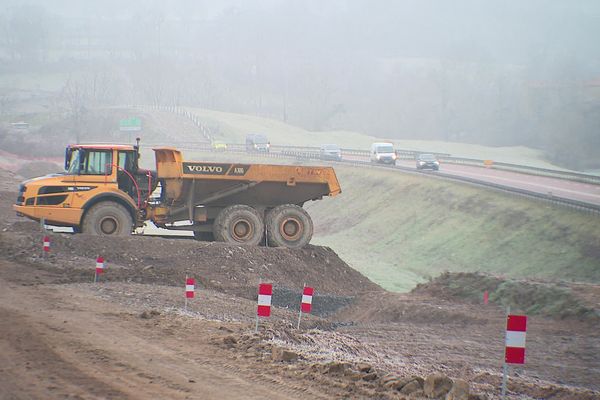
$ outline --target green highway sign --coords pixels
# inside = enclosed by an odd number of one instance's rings
[[[136,117],[133,117],[129,118],[123,119],[119,121],[119,130],[122,131],[141,131],[142,127],[142,123],[140,118]]]

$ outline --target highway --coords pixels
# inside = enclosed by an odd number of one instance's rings
[[[472,166],[442,163],[440,166],[440,172],[461,177],[466,177],[483,181],[516,188],[523,189],[543,194],[576,200],[592,204],[600,205],[600,185],[585,183],[564,179],[526,174],[517,172]],[[407,167],[415,168],[415,162],[402,160],[397,162],[397,165]],[[423,173],[435,173],[437,172],[427,170]]]

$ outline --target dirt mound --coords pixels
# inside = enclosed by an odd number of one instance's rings
[[[555,283],[514,280],[477,273],[448,273],[441,275],[430,282],[418,285],[411,293],[416,294],[427,294],[431,296],[451,300],[460,300],[472,303],[481,303],[484,291],[489,291],[489,302],[504,306],[510,306],[512,310],[530,315],[540,315],[563,319],[572,318],[596,323],[600,322],[600,308],[592,303],[586,302],[584,298],[576,293],[582,291],[581,284],[573,285],[566,283]]]
[[[37,177],[43,176],[48,174],[55,173],[63,171],[63,168],[59,165],[55,163],[47,161],[33,161],[35,162],[26,163],[20,166],[16,173],[21,176],[27,179]]]
[[[20,180],[14,173],[6,169],[0,168],[0,191],[14,192],[18,191],[18,187]]]
[[[296,307],[300,300],[303,284],[315,287],[315,314],[326,315],[349,303],[353,297],[371,291],[381,291],[379,287],[351,268],[330,248],[311,246],[297,250],[282,248],[249,247],[210,242],[199,242],[189,239],[172,239],[136,236],[122,238],[98,237],[81,234],[51,234],[52,250],[49,257],[42,259],[40,244],[43,234],[36,223],[25,221],[11,224],[8,232],[0,233],[0,250],[8,257],[23,261],[39,263],[41,268],[54,275],[56,283],[88,282],[97,256],[101,255],[105,259],[110,272],[104,275],[103,280],[181,286],[185,276],[195,276],[200,287],[233,294],[255,300],[258,282],[272,282],[275,288],[274,305]]]

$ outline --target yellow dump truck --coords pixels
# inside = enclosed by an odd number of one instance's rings
[[[28,180],[21,184],[15,209],[18,214],[36,220],[44,219],[48,224],[72,227],[74,231],[98,235],[128,235],[149,220],[160,228],[193,231],[196,239],[255,245],[267,242],[269,246],[302,247],[312,238],[313,224],[309,215],[302,207],[305,202],[339,194],[342,190],[332,167],[320,167],[183,161],[181,152],[172,148],[155,148],[156,172],[139,168],[139,143],[135,145],[72,145],[67,147],[65,157],[65,172]]]

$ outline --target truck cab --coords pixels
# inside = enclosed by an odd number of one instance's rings
[[[85,230],[84,217],[96,207],[99,203],[109,201],[118,205],[124,215],[121,221],[114,218],[103,218],[93,230],[97,233],[111,234],[117,231],[126,234],[130,233],[137,219],[137,213],[150,190],[156,186],[156,174],[138,168],[138,146],[122,145],[71,145],[66,148],[65,157],[65,172],[28,180],[20,185],[19,196],[14,207],[17,213],[36,220],[44,219],[49,224],[60,226],[71,226],[76,231]]]

